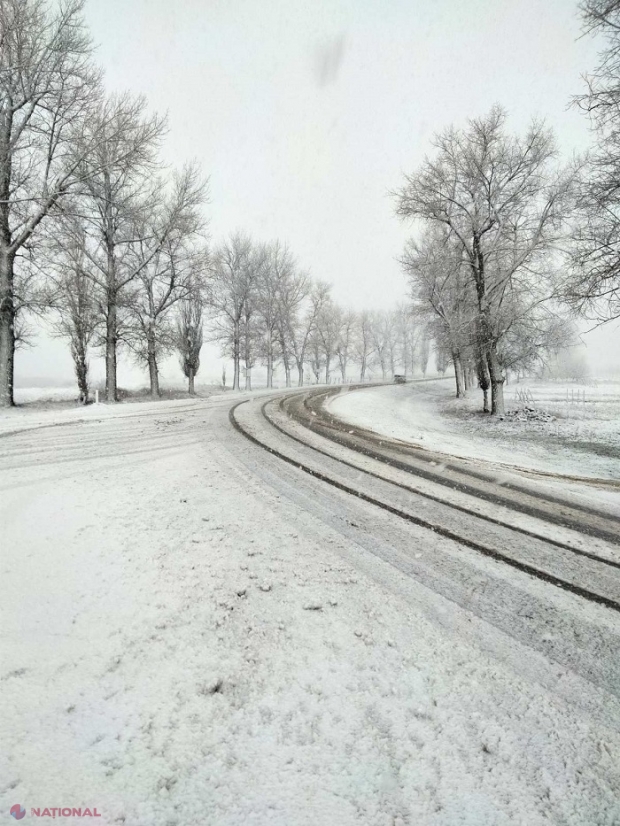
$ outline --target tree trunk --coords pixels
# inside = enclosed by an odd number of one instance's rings
[[[194,385],[195,379],[194,369],[190,367],[188,373],[189,371],[188,380],[188,393],[191,395],[195,395],[195,389]]]
[[[470,364],[466,371],[467,382],[466,389],[472,389],[475,384],[475,372],[472,366]]]
[[[0,253],[0,407],[11,407],[14,403],[14,371],[15,337],[14,278],[14,258],[7,251],[4,243],[0,242],[1,246]]]
[[[71,343],[71,350],[79,393],[79,403],[86,405],[89,401],[88,374],[88,365],[86,357],[86,349],[82,341],[76,340]]]
[[[487,387],[482,388],[483,392],[483,413],[490,413],[489,400],[489,388]]]
[[[249,317],[246,315],[245,322],[244,345],[245,382],[245,391],[251,391],[251,360],[252,358],[250,337],[248,332],[249,328]]]
[[[297,363],[298,377],[298,386],[301,387],[303,386],[304,378],[304,374],[303,361],[298,361]]]
[[[267,388],[273,388],[273,347],[272,336],[271,331],[268,331],[267,336]]]
[[[154,329],[150,328],[147,334],[147,355],[150,384],[150,392],[152,397],[158,398],[160,395],[157,360],[156,355],[156,346]]]
[[[505,380],[501,368],[494,345],[491,345],[488,350],[487,357],[491,386],[491,415],[504,415],[505,411],[503,389]]]
[[[240,390],[240,320],[235,319],[233,331],[233,365],[234,369],[233,376],[233,390]]]
[[[479,386],[483,393],[483,412],[487,413],[490,412],[489,407],[489,396],[488,392],[490,387],[490,377],[487,362],[485,357],[479,350],[476,355],[476,367]]]
[[[325,372],[325,383],[329,385],[330,373],[330,365],[331,359],[328,357],[326,357]],[[318,375],[317,377],[317,383],[318,381]]]
[[[471,376],[470,369],[468,365],[462,365],[463,386],[466,394],[471,387]]]
[[[114,225],[111,217],[108,213],[106,220],[105,240],[107,261],[106,286],[106,401],[113,402],[118,402],[117,379],[118,309],[119,293],[117,287],[114,233]],[[106,173],[107,192],[109,188],[109,183]],[[111,200],[107,208],[110,208]]]
[[[282,352],[282,357],[285,375],[285,385],[287,388],[291,386],[291,368],[289,354],[286,348],[286,343],[284,338],[280,337],[280,345]]]
[[[106,323],[106,400],[109,402],[118,402],[117,381],[117,309],[115,296],[108,294],[108,301]]]
[[[456,398],[464,398],[465,394],[463,371],[460,355],[456,352],[452,352],[452,359],[455,373],[456,391]]]

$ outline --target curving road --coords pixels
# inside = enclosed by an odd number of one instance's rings
[[[618,522],[613,511],[593,508],[575,485],[559,495],[542,480],[433,456],[362,433],[334,420],[322,404],[330,389],[256,394],[40,414],[14,413],[0,438],[0,512],[3,584],[0,689],[4,711],[1,736],[6,749],[0,807],[81,801],[96,803],[105,823],[143,824],[336,823],[346,826],[427,823],[437,826],[496,826],[500,823],[614,824],[620,813],[620,615]]]
[[[410,523],[432,532],[434,553],[421,556],[406,549],[406,541],[398,548],[372,550],[402,571],[558,662],[620,694],[620,637],[615,623],[620,610],[620,522],[617,513],[594,509],[573,493],[564,498],[537,487],[536,479],[504,473],[501,479],[478,463],[450,459],[364,432],[336,419],[323,405],[339,388],[297,392],[260,402],[239,402],[230,409],[230,424],[257,447],[298,470],[371,506],[390,514],[396,523]],[[584,601],[605,609],[596,617],[584,618]],[[541,635],[540,620],[544,618],[545,633]],[[553,589],[563,592],[559,602]]]

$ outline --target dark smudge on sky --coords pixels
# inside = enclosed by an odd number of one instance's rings
[[[341,34],[329,41],[323,43],[317,48],[315,58],[315,66],[318,85],[324,87],[333,84],[337,79],[342,63],[345,47],[345,41],[344,34]]]

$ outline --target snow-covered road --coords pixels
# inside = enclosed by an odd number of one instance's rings
[[[416,562],[450,558],[449,541],[324,485],[247,442],[228,423],[229,397],[122,407],[78,421],[65,414],[0,439],[3,600],[1,686],[3,709],[2,807],[96,806],[103,822],[141,826],[269,824],[339,826],[564,824],[610,826],[620,820],[620,704],[617,687],[605,683],[606,663],[588,677],[592,628],[614,639],[620,632],[620,622],[599,606],[577,607],[576,598],[538,582],[530,587],[535,609],[517,623],[532,628],[528,638],[434,590],[430,579],[415,575]],[[494,563],[476,560],[479,581],[518,592],[524,575],[493,571]],[[553,641],[559,615],[569,618],[573,638]],[[409,571],[396,563],[406,557],[416,561]],[[572,649],[572,658],[553,654]]]

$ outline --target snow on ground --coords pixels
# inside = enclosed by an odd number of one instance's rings
[[[204,398],[211,396],[217,399],[224,398],[226,394],[218,388],[199,388],[197,398],[186,395],[177,399],[152,401],[148,397],[132,398],[120,404],[108,404],[103,400],[97,404],[93,403],[85,406],[76,403],[74,394],[70,404],[56,404],[67,399],[38,398],[35,403],[24,404],[13,408],[0,410],[0,437],[26,430],[54,427],[80,422],[103,421],[114,418],[123,418],[148,414],[155,415],[163,409],[181,411],[193,408],[201,404]]]
[[[75,385],[67,386],[49,386],[15,387],[14,392],[15,404],[19,406],[25,406],[25,409],[44,409],[56,407],[63,403],[70,404],[76,404],[79,394]],[[124,400],[147,402],[150,398],[148,386],[119,389],[119,395]],[[187,394],[187,384],[175,383],[177,384],[167,384],[163,392],[164,397],[173,398]],[[197,385],[196,389],[199,395],[206,395],[218,391],[219,385]],[[100,386],[98,391],[102,403],[104,403],[104,388]],[[95,389],[91,387],[90,392],[93,402],[95,399]]]
[[[165,408],[169,410],[175,409],[179,412],[200,405],[205,398],[210,398],[217,402],[230,399],[232,391],[216,386],[207,385],[196,387],[197,395],[193,397],[183,392],[179,398],[152,400],[150,396],[142,394],[134,395],[118,404],[107,404],[103,399],[97,404],[93,403],[86,406],[78,404],[75,399],[75,393],[62,388],[30,388],[32,395],[28,400],[19,394],[25,391],[16,391],[16,407],[0,410],[0,437],[26,430],[53,427],[80,422],[103,421],[107,419],[148,414],[154,415]],[[254,391],[243,391],[236,396],[240,399],[274,395],[274,390],[262,388]],[[283,388],[280,392],[291,392]]]
[[[56,386],[48,387],[16,387],[14,390],[15,403],[19,405],[37,402],[48,402],[75,401],[78,395],[76,388],[73,386],[60,387]]]
[[[536,826],[544,824],[611,826],[620,820],[619,702],[574,675],[548,666],[549,680],[531,676],[528,665],[539,657],[438,596],[436,612],[455,617],[450,631],[433,621],[415,599],[408,599],[399,573],[375,578],[353,564],[364,551],[331,526],[252,475],[243,460],[253,451],[280,476],[296,475],[231,432],[227,419],[230,398],[159,403],[157,409],[118,407],[106,418],[9,435],[0,440],[3,599],[1,671],[3,765],[0,807],[97,806],[102,823],[130,826],[236,826],[248,824],[368,826]],[[572,702],[552,685],[573,685],[584,704]],[[503,660],[490,655],[489,638],[506,653]]]
[[[328,401],[330,410],[337,416],[356,426],[433,450],[457,456],[563,475],[620,480],[620,382],[611,382],[587,385],[526,382],[506,387],[506,408],[509,415],[502,421],[481,413],[481,391],[470,391],[467,399],[455,399],[452,379],[370,388],[341,394]]]

